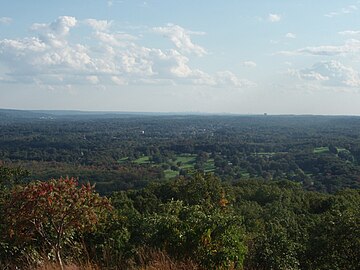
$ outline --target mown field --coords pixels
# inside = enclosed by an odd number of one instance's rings
[[[152,161],[150,156],[143,156],[130,162],[128,157],[125,157],[118,160],[119,164],[128,163],[128,162],[140,165],[148,165],[156,167],[160,167],[164,168],[165,178],[170,179],[178,176],[183,169],[189,172],[196,171],[196,161],[197,155],[195,154],[184,153],[184,154],[175,155],[174,158],[167,162],[156,163]],[[210,158],[204,164],[203,170],[208,173],[210,172],[214,172],[215,168],[214,159]]]

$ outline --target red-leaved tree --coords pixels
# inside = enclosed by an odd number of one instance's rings
[[[41,243],[42,249],[53,253],[61,268],[63,268],[62,251],[64,244],[77,233],[81,233],[94,230],[100,219],[108,213],[111,209],[109,201],[94,192],[94,187],[89,184],[80,186],[74,178],[61,178],[57,180],[54,179],[46,182],[35,181],[25,186],[18,186],[13,189],[5,208],[6,213],[5,218],[8,225],[10,237],[22,243],[32,242],[37,243]]]

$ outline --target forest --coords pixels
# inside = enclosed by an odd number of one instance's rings
[[[72,264],[83,265],[85,269],[289,269],[358,269],[360,259],[360,117],[341,116],[189,115],[101,113],[0,110],[0,211],[3,218],[0,222],[0,266],[4,269],[36,269],[47,263],[53,263],[63,269]]]

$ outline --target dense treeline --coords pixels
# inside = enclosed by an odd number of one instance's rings
[[[152,262],[146,258],[146,251],[160,250],[175,261],[191,262],[201,269],[358,269],[360,262],[360,190],[342,190],[333,195],[303,190],[300,184],[287,181],[242,180],[236,183],[227,184],[210,174],[197,173],[190,177],[181,177],[174,181],[154,183],[143,189],[117,192],[112,195],[109,201],[96,195],[91,186],[77,186],[73,179],[66,179],[20,184],[25,175],[22,170],[14,170],[1,167],[1,194],[0,213],[13,213],[1,221],[1,253],[0,263],[9,267],[33,267],[46,261],[62,259],[65,263],[90,261],[102,268],[115,269],[136,269]],[[63,225],[60,242],[58,227]]]
[[[4,269],[33,268],[48,262],[56,262],[59,266],[71,263],[97,266],[106,269],[158,269],[155,259],[161,257],[179,269],[358,269],[360,262],[360,117],[278,116],[183,116],[95,115],[91,114],[73,115],[30,113],[24,117],[22,112],[0,112],[0,216],[0,264]]]
[[[91,115],[59,116],[36,118],[8,118],[0,119],[0,159],[9,166],[22,166],[30,171],[29,180],[66,176],[80,177],[80,181],[89,179],[97,184],[97,191],[108,195],[115,191],[144,187],[151,181],[168,179],[187,174],[194,170],[208,172],[212,172],[223,180],[231,182],[241,179],[260,178],[267,180],[279,180],[286,179],[299,183],[308,190],[333,193],[344,188],[360,188],[360,117],[282,116],[159,116],[115,115],[111,116]]]

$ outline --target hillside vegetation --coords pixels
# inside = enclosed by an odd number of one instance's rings
[[[76,177],[82,182],[96,183],[96,190],[103,195],[109,195],[115,191],[144,188],[149,182],[161,181],[191,174],[195,171],[211,172],[228,183],[251,178],[277,181],[285,179],[299,183],[308,190],[333,193],[345,188],[358,189],[360,185],[360,117],[282,116],[175,116],[81,114],[75,115],[47,114],[36,117],[39,113],[30,112],[25,119],[17,111],[12,118],[0,118],[0,159],[6,166],[26,168],[30,173],[28,180],[59,178],[63,176]]]
[[[358,269],[360,262],[360,117],[278,116],[235,116],[107,115],[37,112],[30,113],[6,111],[0,120],[0,269],[131,269],[243,269],[247,270],[284,269]]]
[[[261,180],[250,180],[226,185],[213,175],[200,173],[168,182],[152,184],[145,188],[114,193],[109,199],[98,196],[90,185],[78,185],[74,179],[61,179],[20,185],[21,170],[15,171],[2,167],[1,214],[5,218],[1,220],[1,264],[6,268],[35,268],[52,261],[61,266],[69,264],[90,264],[102,269],[144,269],[161,261],[173,264],[174,269],[181,269],[181,264],[198,269],[358,269],[360,254],[360,192],[356,190],[345,190],[331,195],[302,190],[301,185],[285,181],[265,182]]]

